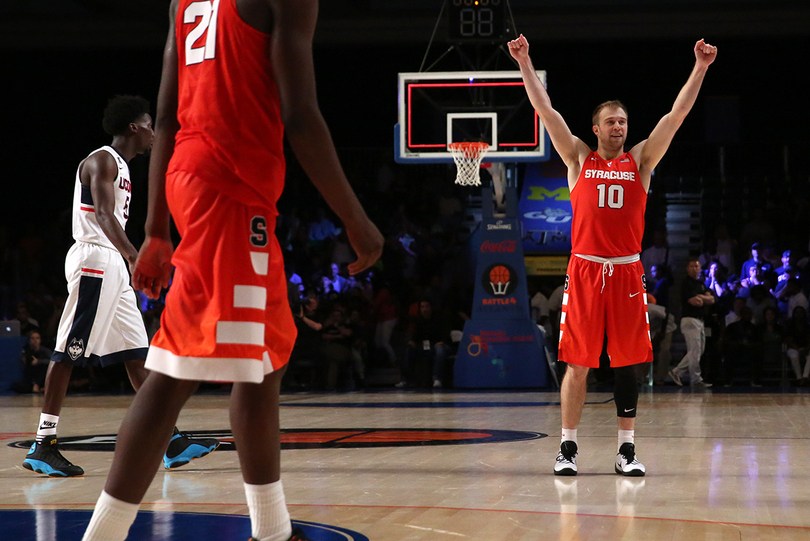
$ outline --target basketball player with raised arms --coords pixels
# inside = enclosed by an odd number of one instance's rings
[[[172,0],[170,7],[170,29],[164,52],[154,145],[149,174],[149,206],[145,239],[135,267],[134,285],[156,298],[167,285],[172,266],[176,267],[159,330],[153,339],[145,365],[151,371],[126,414],[119,433],[111,471],[83,540],[121,541],[125,538],[155,472],[180,410],[200,380],[231,381],[230,420],[244,482],[253,538],[262,541],[304,540],[304,533],[292,529],[280,476],[279,394],[281,381],[297,332],[289,305],[281,250],[275,234],[276,204],[284,186],[285,166],[282,138],[285,134],[301,165],[345,227],[357,260],[348,267],[353,275],[371,266],[382,253],[383,237],[364,212],[344,174],[317,101],[311,46],[317,17],[317,0]],[[170,214],[182,238],[174,253],[169,234]]]
[[[628,128],[628,110],[620,101],[608,101],[598,106],[593,114],[593,131],[599,143],[595,151],[573,134],[560,114],[552,108],[549,96],[534,71],[526,38],[522,35],[508,44],[511,55],[518,62],[529,98],[548,132],[555,149],[565,163],[573,211],[572,234],[572,255],[566,275],[560,326],[559,360],[568,363],[561,390],[562,442],[553,472],[557,475],[577,475],[577,431],[586,397],[586,380],[589,369],[598,367],[605,334],[610,362],[615,374],[615,402],[618,419],[618,449],[614,469],[616,473],[629,476],[644,476],[646,469],[635,456],[634,430],[638,399],[638,389],[634,365],[652,361],[652,351],[646,302],[646,282],[639,256],[644,227],[644,216],[652,172],[664,155],[677,131],[693,106],[709,65],[716,59],[717,48],[699,40],[694,47],[696,61],[690,76],[678,95],[670,112],[663,116],[647,139],[625,151]]]
[[[131,200],[131,181],[128,162],[151,147],[154,135],[148,101],[136,96],[117,96],[110,100],[104,112],[103,127],[113,138],[111,144],[96,150],[79,164],[75,182],[72,216],[72,231],[75,242],[66,256],[65,269],[68,286],[68,297],[59,324],[56,345],[46,378],[44,403],[34,443],[22,463],[26,469],[53,477],[74,477],[84,475],[84,470],[62,457],[57,444],[57,426],[73,367],[91,364],[103,366],[124,362],[133,388],[138,390],[147,374],[144,364],[149,342],[127,268],[134,266],[138,252],[127,238],[125,231]],[[164,466],[169,469],[181,466],[212,451],[220,444],[216,439],[190,439],[175,430],[171,446],[165,447]]]

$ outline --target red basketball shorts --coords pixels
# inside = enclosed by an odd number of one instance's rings
[[[153,338],[145,367],[179,379],[221,381],[261,382],[265,375],[287,364],[296,338],[296,329],[289,305],[281,250],[275,235],[275,212],[265,207],[244,205],[230,198],[189,173],[178,171],[167,176],[166,193],[172,215],[182,239],[172,258],[175,271],[161,319],[161,327]]]
[[[603,348],[604,337],[607,330],[607,348],[611,367],[620,367],[652,361],[652,346],[650,337],[646,293],[646,281],[642,264],[636,257],[635,261],[621,264],[615,262],[634,258],[615,258],[611,260],[592,261],[573,255],[568,266],[560,320],[559,360],[571,364],[596,368]]]

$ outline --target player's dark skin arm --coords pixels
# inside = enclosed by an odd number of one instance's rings
[[[349,239],[358,256],[358,260],[348,266],[350,273],[355,274],[371,266],[380,257],[383,246],[383,237],[364,212],[342,169],[328,128],[317,103],[314,66],[312,54],[312,41],[317,19],[318,4],[316,0],[262,0],[272,9],[273,21],[271,47],[271,61],[280,96],[281,112],[287,138],[304,170],[326,201],[346,226]],[[252,2],[244,1],[236,5],[248,5]]]
[[[141,258],[138,267],[150,271],[146,277],[137,270],[133,273],[133,283],[136,289],[142,290],[150,298],[155,299],[159,297],[162,288],[168,287],[171,268],[169,262],[173,248],[170,236],[170,213],[166,199],[165,186],[166,173],[175,145],[175,137],[180,127],[177,117],[178,97],[177,57],[175,31],[175,18],[178,7],[178,0],[173,0],[170,5],[169,31],[163,57],[163,67],[157,105],[155,137],[149,167],[149,181],[148,210],[145,228],[146,237],[140,253],[148,253],[154,257]],[[154,252],[147,251],[147,247],[153,244],[158,249]]]
[[[82,184],[90,187],[97,222],[106,236],[132,267],[135,263],[138,252],[128,239],[124,230],[114,215],[115,205],[115,181],[118,175],[118,169],[114,158],[106,152],[98,152],[85,160],[81,167],[80,176]]]

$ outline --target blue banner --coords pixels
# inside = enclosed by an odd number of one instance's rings
[[[544,163],[535,163],[527,165],[519,205],[522,245],[524,252],[528,254],[545,253],[561,253],[570,252],[571,244],[572,208],[565,169],[560,167],[556,161]]]

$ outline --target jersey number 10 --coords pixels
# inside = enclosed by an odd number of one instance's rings
[[[220,0],[204,0],[193,2],[186,7],[183,16],[184,24],[193,24],[199,19],[196,26],[190,31],[185,40],[185,65],[199,64],[207,59],[215,59],[216,40],[217,18]],[[197,47],[193,46],[207,30],[205,45]]]
[[[623,207],[624,199],[624,187],[619,184],[615,184],[608,186],[605,184],[599,184],[596,186],[598,193],[598,208],[605,208],[607,201],[607,207],[615,209],[619,209]]]

